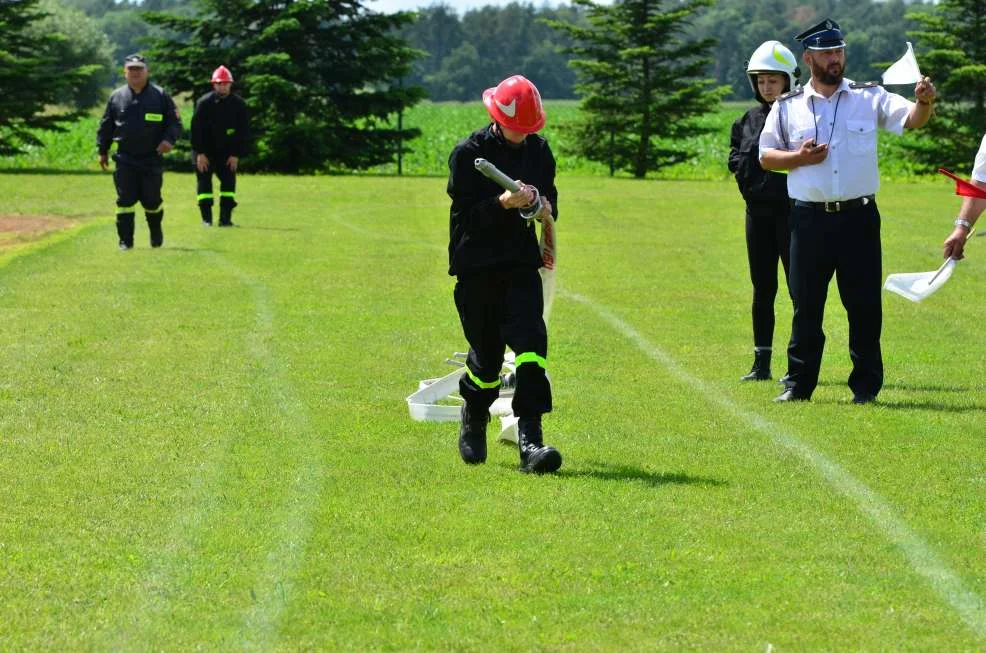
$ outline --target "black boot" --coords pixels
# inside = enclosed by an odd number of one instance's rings
[[[128,250],[133,248],[134,230],[135,230],[134,223],[135,218],[134,213],[121,213],[117,215],[116,224],[118,234],[119,248],[124,251]]]
[[[150,236],[150,246],[154,248],[162,247],[164,239],[162,227],[163,211],[156,211],[146,213],[146,220],[148,225]]]
[[[220,210],[219,227],[230,227],[234,226],[231,217],[234,206],[230,204],[220,203]]]
[[[562,461],[561,454],[554,448],[543,444],[543,437],[540,417],[532,419],[520,419],[518,425],[518,442],[520,457],[520,471],[527,473],[533,472],[539,474],[554,472],[560,468]]]
[[[203,226],[209,227],[213,226],[212,205],[201,204],[199,205],[201,216]]]
[[[770,366],[772,353],[770,349],[755,349],[755,359],[751,370],[748,374],[741,377],[741,381],[759,381],[771,379],[771,371]]]
[[[460,414],[460,426],[458,446],[461,458],[466,464],[476,464],[485,463],[487,456],[487,450],[486,431],[490,418],[487,410],[480,416],[475,416],[469,411],[467,406],[463,404]]]

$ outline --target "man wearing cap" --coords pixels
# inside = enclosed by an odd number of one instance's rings
[[[220,183],[220,227],[233,227],[231,216],[236,204],[236,173],[239,160],[246,152],[248,141],[248,118],[245,102],[239,97],[231,93],[233,78],[231,72],[222,64],[213,73],[211,79],[213,90],[198,99],[191,123],[191,141],[196,168],[197,186],[197,197],[203,225],[209,226],[213,225],[212,209],[214,202],[212,183],[213,172],[218,178]]]
[[[128,250],[133,247],[135,211],[138,200],[144,209],[152,247],[160,247],[163,243],[163,203],[161,192],[163,177],[163,164],[162,155],[172,150],[180,135],[182,127],[178,111],[169,95],[157,85],[148,83],[148,70],[145,58],[137,53],[125,57],[124,73],[127,84],[117,89],[111,94],[97,131],[97,142],[100,166],[105,171],[108,166],[108,152],[115,141],[117,149],[113,156],[116,166],[114,177],[117,194],[117,213],[116,222],[120,250]]]
[[[554,473],[562,463],[560,452],[543,443],[541,417],[552,410],[551,386],[545,370],[547,362],[547,331],[543,316],[543,294],[539,272],[542,262],[533,220],[553,216],[557,219],[554,157],[546,140],[536,134],[546,120],[538,89],[524,77],[516,74],[484,92],[483,100],[492,122],[458,143],[450,155],[447,191],[452,200],[450,212],[449,274],[457,277],[454,298],[469,350],[459,387],[463,402],[458,446],[461,457],[466,464],[484,463],[487,456],[486,431],[490,407],[498,396],[506,345],[516,354],[516,388],[511,405],[518,418],[518,438],[521,472]],[[478,156],[486,159],[523,187],[517,192],[506,191],[474,169]],[[533,204],[536,188],[542,199],[542,211],[528,220],[519,211]]]
[[[759,144],[761,165],[767,170],[788,170],[788,192],[794,203],[791,213],[790,288],[795,305],[785,390],[775,401],[809,400],[817,384],[825,338],[822,327],[828,285],[834,273],[848,318],[850,357],[854,366],[848,380],[855,404],[874,402],[883,384],[883,363],[880,342],[882,323],[880,217],[874,197],[880,186],[877,159],[877,128],[896,133],[923,126],[930,118],[937,91],[927,77],[915,85],[916,104],[871,82],[858,84],[844,78],[846,44],[838,23],[826,19],[796,37],[804,47],[803,59],[811,72],[811,80],[804,86],[780,97],[768,116]]]

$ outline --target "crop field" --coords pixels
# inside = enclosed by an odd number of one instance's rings
[[[402,120],[405,127],[421,129],[421,136],[406,143],[400,173],[409,176],[442,176],[447,174],[447,157],[458,140],[489,120],[481,102],[463,103],[451,102],[435,103],[426,101],[410,109]],[[698,122],[710,132],[685,140],[681,145],[695,154],[690,160],[652,173],[655,178],[689,180],[722,180],[730,178],[726,165],[729,149],[730,127],[751,105],[737,102],[723,103],[719,109],[700,118]],[[95,137],[100,112],[67,126],[64,133],[39,133],[44,147],[32,148],[24,154],[13,157],[0,157],[0,170],[18,170],[97,171]],[[579,118],[580,110],[577,101],[549,101],[544,102],[549,122],[541,133],[549,140],[557,156],[559,173],[583,176],[609,176],[608,165],[578,158],[570,154],[574,136],[570,128]],[[901,152],[898,145],[902,139],[913,138],[907,135],[900,137],[884,133],[878,143],[883,178],[908,179],[914,175],[914,167]],[[396,175],[398,170],[395,162],[359,172],[372,175]],[[192,106],[184,106],[181,112],[187,128],[192,114]],[[249,171],[249,157],[244,162],[245,169]],[[172,154],[173,159],[180,160],[181,154]],[[619,172],[617,176],[628,177],[627,173]]]
[[[464,347],[446,272],[447,204],[442,176],[241,176],[235,229],[201,228],[191,173],[165,175],[165,247],[151,251],[140,219],[135,250],[117,251],[108,173],[0,173],[0,224],[57,227],[49,234],[1,234],[0,279],[0,650],[654,651],[980,650],[986,646],[986,440],[982,289],[986,254],[975,238],[948,285],[919,305],[888,294],[884,297],[886,385],[876,405],[851,405],[845,313],[831,288],[821,384],[810,404],[775,405],[776,383],[739,383],[751,363],[750,299],[740,199],[731,181],[635,180],[567,173],[560,176],[559,290],[551,317],[549,358],[556,410],[545,418],[546,440],[565,456],[560,473],[542,478],[519,474],[515,447],[493,445],[487,464],[468,468],[457,458],[455,425],[412,422],[404,400],[421,380],[448,372],[444,357]],[[958,202],[948,181],[886,182],[881,193],[885,273],[934,269]],[[792,316],[788,299],[779,297],[775,349],[784,350]]]

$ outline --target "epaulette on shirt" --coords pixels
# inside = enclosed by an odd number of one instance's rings
[[[869,81],[867,82],[854,82],[849,84],[849,88],[854,90],[857,89],[862,89],[878,87],[880,86],[880,83],[876,81]]]
[[[777,99],[780,101],[784,101],[797,96],[803,94],[804,90],[803,86],[798,86],[797,88],[781,95]]]

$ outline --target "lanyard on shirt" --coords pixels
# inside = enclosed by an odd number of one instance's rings
[[[819,145],[818,140],[818,129],[817,118],[814,107],[814,96],[810,96],[811,107],[815,129],[814,142],[816,146]],[[834,126],[836,121],[839,105],[841,101],[841,91],[837,95],[837,100],[830,129],[830,143],[833,136],[834,136]]]

